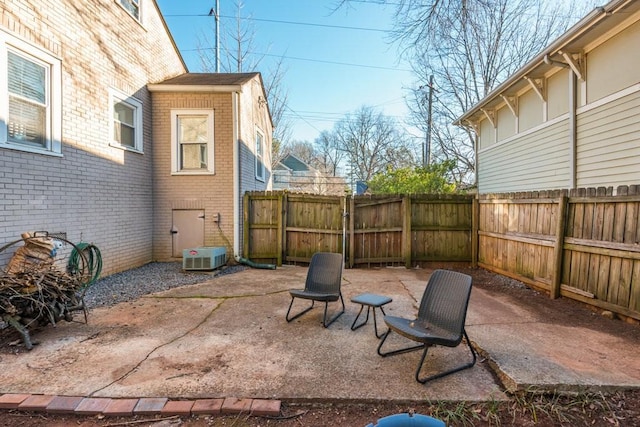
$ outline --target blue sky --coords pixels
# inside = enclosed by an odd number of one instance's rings
[[[250,18],[250,24],[254,31],[254,48],[256,52],[270,56],[264,56],[258,70],[264,74],[277,57],[283,56],[286,70],[284,82],[289,98],[287,115],[292,125],[292,139],[313,141],[321,131],[332,129],[335,122],[363,105],[374,107],[401,122],[407,111],[404,99],[408,87],[414,84],[408,64],[399,62],[396,46],[389,43],[389,34],[392,24],[393,7],[376,4],[372,1],[353,2],[353,7],[333,11],[338,0],[244,0],[240,16]],[[215,22],[213,17],[206,16],[215,4],[215,0],[156,0],[190,72],[201,72],[198,38],[209,37],[213,46]],[[220,0],[221,34],[225,28],[236,28],[237,0]],[[374,29],[379,31],[368,31],[354,28]]]

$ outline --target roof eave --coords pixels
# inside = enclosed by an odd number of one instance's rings
[[[221,93],[242,92],[242,85],[198,85],[176,84],[148,84],[147,87],[150,92],[188,92],[211,93]]]
[[[553,55],[580,36],[613,11],[632,0],[613,0],[605,6],[596,8],[592,11],[525,65],[519,70],[493,90],[485,97],[456,120],[453,124],[459,126],[465,126],[465,122],[468,122],[471,117],[476,114],[485,106],[503,93],[510,87],[529,74],[535,69],[545,62],[545,57]]]

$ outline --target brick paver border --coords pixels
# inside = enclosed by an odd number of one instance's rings
[[[245,413],[257,416],[279,416],[281,411],[281,401],[277,400],[239,398],[235,397],[224,398],[184,400],[172,400],[164,398],[96,398],[77,396],[66,396],[7,393],[0,395],[0,410],[16,410],[85,415],[128,416],[140,414],[149,415],[216,415],[236,413]]]

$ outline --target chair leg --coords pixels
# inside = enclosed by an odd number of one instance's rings
[[[323,325],[326,329],[329,326],[339,318],[345,311],[345,306],[342,294],[340,294],[340,299],[342,306],[342,310],[327,322],[327,315],[328,303],[326,300],[325,303],[324,313],[323,320]]]
[[[426,347],[417,368],[415,376],[416,379],[419,383],[424,384],[429,381],[469,368],[473,366],[476,362],[476,353],[472,346],[467,334],[466,331],[463,331],[464,337],[468,347],[472,355],[472,361],[463,365],[457,367],[434,375],[422,378],[418,377],[427,354],[428,347]]]
[[[366,305],[362,304],[360,308],[359,312],[354,321],[351,327],[351,330],[355,330],[363,326],[368,322],[369,316],[369,312],[370,306],[367,306],[367,308],[366,317],[364,321],[357,325],[356,324]],[[375,310],[374,312],[374,317],[375,315]]]
[[[379,339],[383,336],[378,334],[377,323],[375,308],[374,306],[373,309],[373,314],[374,330],[376,337],[377,338]],[[379,307],[384,317],[385,314],[386,315],[382,306]]]
[[[294,302],[295,297],[292,297],[290,305],[287,312],[286,317],[287,322],[290,322],[296,319],[309,311],[314,307],[315,301],[312,300],[312,302],[311,306],[300,312],[292,317],[289,317],[290,312]],[[325,307],[325,311],[326,313],[326,309]]]
[[[420,344],[416,346],[412,346],[391,351],[383,352],[381,349],[387,338],[391,332],[391,329],[388,329],[386,333],[383,335],[377,348],[377,352],[380,356],[385,357],[415,351],[424,348],[425,346],[424,344]]]

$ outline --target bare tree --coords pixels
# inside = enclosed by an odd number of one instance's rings
[[[566,29],[568,21],[560,3],[535,0],[442,0],[434,2],[419,0],[399,0],[398,15],[395,37],[406,47],[405,54],[412,63],[420,88],[414,91],[413,102],[409,104],[413,125],[427,132],[427,111],[426,94],[433,89],[434,100],[432,107],[432,154],[434,159],[441,160],[454,159],[457,163],[457,181],[472,181],[475,173],[474,149],[475,135],[470,129],[461,129],[451,126],[456,118],[483,98],[494,88],[550,43],[551,39]],[[435,88],[430,88],[426,83],[432,74],[436,80]]]
[[[285,113],[288,108],[288,92],[284,83],[286,75],[286,70],[283,58],[281,58],[268,70],[264,83],[272,120],[274,124],[273,136],[272,159],[272,167],[282,159],[286,146],[291,139],[292,127],[292,121],[286,117]]]
[[[363,106],[354,113],[348,115],[335,125],[334,136],[340,151],[346,156],[351,172],[352,179],[365,182],[371,179],[376,173],[384,170],[389,167],[396,168],[413,165],[414,161],[407,139],[400,131],[395,121],[370,107]]]
[[[346,156],[345,152],[341,150],[336,137],[334,133],[325,130],[321,132],[320,136],[314,141],[315,145],[320,169],[325,173],[331,176],[337,176],[339,167]]]
[[[411,124],[424,132],[428,131],[428,92],[433,89],[432,118],[432,157],[437,161],[452,159],[457,162],[457,181],[471,181],[475,175],[474,147],[475,135],[472,130],[455,128],[451,123],[540,51],[584,13],[596,0],[573,0],[568,4],[564,2],[533,0],[396,0],[390,1],[380,0],[381,4],[395,4],[395,23],[392,39],[400,45],[402,54],[411,64],[416,76],[416,88],[410,98]],[[354,0],[337,0],[336,8],[347,6]],[[435,77],[435,88],[429,87],[430,75]]]
[[[236,13],[234,26],[225,26],[223,32],[221,52],[221,67],[223,72],[247,72],[259,70],[264,60],[264,55],[256,54],[255,39],[255,30],[250,23],[250,17],[240,16],[244,5],[242,1],[238,0],[235,4]],[[284,148],[291,136],[291,122],[285,118],[284,113],[288,107],[288,92],[284,83],[286,75],[286,68],[282,57],[266,71],[262,74],[271,117],[274,125],[272,151],[272,167],[279,162],[285,152]],[[211,37],[206,34],[201,34],[198,39],[198,48],[202,71],[215,72],[215,50],[210,41]]]

